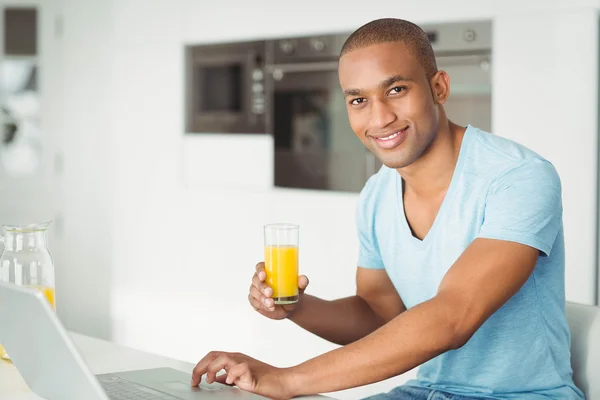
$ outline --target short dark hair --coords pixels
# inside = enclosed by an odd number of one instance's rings
[[[340,57],[353,50],[363,48],[372,45],[381,43],[401,41],[406,45],[408,49],[417,59],[423,68],[428,80],[437,72],[437,66],[434,53],[427,34],[417,25],[406,20],[390,18],[385,18],[372,21],[362,26],[352,33],[343,45],[341,52]]]

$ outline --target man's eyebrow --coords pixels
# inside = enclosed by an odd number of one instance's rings
[[[400,82],[411,82],[415,81],[411,78],[400,75],[396,75],[385,79],[376,86],[381,89],[386,88],[395,83]],[[365,90],[352,88],[353,89],[348,89],[344,90],[344,96],[358,96],[363,94]]]
[[[348,90],[344,90],[344,95],[347,96],[358,96],[362,94],[364,92],[360,89],[346,89]]]
[[[380,82],[378,86],[381,90],[382,89],[386,88],[395,83],[400,82],[413,82],[413,79],[411,78],[400,75],[396,75],[391,77],[390,77]]]

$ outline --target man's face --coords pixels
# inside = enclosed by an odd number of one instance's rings
[[[383,164],[391,168],[402,168],[409,165],[419,158],[435,138],[439,128],[439,108],[433,98],[431,87],[422,66],[406,47],[402,41],[378,44],[351,51],[342,56],[339,63],[339,81],[345,96],[347,109],[351,127],[363,144],[377,156]]]

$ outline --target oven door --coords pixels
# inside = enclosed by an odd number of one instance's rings
[[[361,190],[366,180],[374,172],[374,159],[354,133],[350,127],[344,99],[338,81],[336,62],[317,62],[309,63],[272,66],[268,73],[274,92],[272,106],[272,115],[275,151],[275,186],[281,187],[334,190],[356,192]]]
[[[187,88],[187,132],[242,133],[267,133],[265,112],[266,106],[266,99],[264,85],[264,64],[265,42],[250,42],[244,43],[192,47],[188,49],[188,81],[192,83]]]

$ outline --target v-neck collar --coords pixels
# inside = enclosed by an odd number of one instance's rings
[[[436,228],[440,224],[440,220],[443,216],[448,203],[452,201],[454,197],[454,192],[461,174],[464,162],[471,138],[473,126],[467,125],[463,138],[459,152],[458,160],[453,173],[450,184],[432,225],[426,235],[422,240],[414,236],[407,220],[404,208],[403,195],[403,182],[399,173],[396,173],[396,188],[398,212],[403,234],[407,235],[414,244],[423,246],[430,242],[435,235]]]

